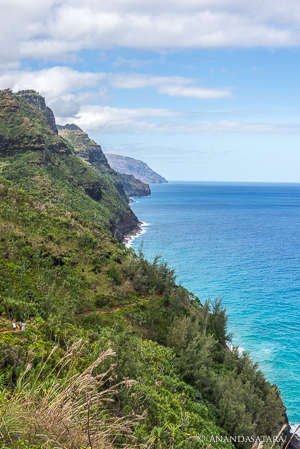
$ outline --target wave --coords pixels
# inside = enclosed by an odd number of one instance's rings
[[[291,428],[291,433],[293,434],[299,425],[299,423],[295,424],[294,424],[290,426]],[[299,428],[296,433],[296,435],[300,437],[300,428]]]
[[[141,223],[138,230],[133,234],[127,237],[125,237],[124,242],[126,248],[130,248],[131,247],[134,240],[139,237],[143,234],[146,233],[147,229],[143,229],[149,226],[151,226],[151,224],[146,222],[141,222]]]

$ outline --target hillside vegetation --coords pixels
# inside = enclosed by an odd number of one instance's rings
[[[113,184],[108,179],[89,167],[78,157],[74,153],[73,147],[59,136],[51,129],[45,116],[40,109],[28,101],[29,97],[37,95],[29,91],[24,100],[24,91],[19,94],[13,94],[8,90],[0,91],[0,168],[2,175],[16,186],[23,188],[28,193],[34,195],[41,200],[45,200],[68,210],[78,212],[87,219],[92,220],[103,227],[111,231],[115,238],[122,241],[124,235],[136,228],[138,221],[126,202],[120,195]]]
[[[108,179],[115,187],[121,196],[128,201],[131,196],[146,196],[151,194],[149,186],[133,176],[134,175],[125,175],[117,172],[110,167],[100,145],[96,144],[93,140],[91,140],[87,134],[81,130],[78,126],[71,124],[72,125],[58,126],[59,135],[72,144],[75,153],[86,163],[97,171],[101,175]]]
[[[285,409],[276,386],[270,384],[247,353],[240,354],[238,348],[230,348],[226,312],[219,299],[208,300],[203,304],[193,294],[177,283],[174,271],[158,256],[152,261],[146,260],[141,249],[137,254],[117,241],[108,230],[113,222],[117,224],[128,207],[113,185],[89,168],[73,153],[73,148],[54,133],[40,110],[16,94],[5,91],[1,93],[0,202],[0,439],[2,447],[39,448],[201,448],[249,448],[257,436],[276,436],[285,420]],[[12,320],[26,322],[26,330],[16,332],[12,330]],[[85,190],[92,185],[94,193],[99,182],[100,198],[94,198]],[[244,436],[235,442],[230,437]]]

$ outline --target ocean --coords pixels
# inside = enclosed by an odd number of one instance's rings
[[[151,184],[152,197],[136,198],[131,208],[144,224],[142,234],[131,241],[132,248],[137,249],[143,240],[143,252],[149,260],[158,254],[176,270],[177,281],[197,295],[202,302],[209,298],[222,297],[229,316],[229,332],[233,332],[233,345],[240,345],[240,350],[251,351],[251,355],[270,382],[276,383],[281,391],[291,425],[300,422],[299,392],[300,388],[300,244],[300,184],[209,183],[193,182],[171,182],[167,184]]]

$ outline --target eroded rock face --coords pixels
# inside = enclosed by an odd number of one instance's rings
[[[287,426],[284,430],[281,435],[284,442],[283,446],[282,444],[282,449],[284,449],[288,444],[288,449],[300,449],[300,439],[298,435],[296,434],[293,436],[294,431],[292,431],[286,411],[286,409],[283,404],[284,413],[283,411],[284,424]]]
[[[130,234],[137,230],[139,227],[139,222],[137,218],[133,212],[132,211],[130,212],[132,213],[121,216],[119,221],[117,225],[113,223],[111,229],[110,229],[112,233],[114,238],[115,238],[120,242],[122,242],[125,236]]]
[[[89,138],[88,134],[83,131],[77,126],[73,124],[68,124],[63,126],[58,126],[59,135],[70,142],[73,146],[76,154],[88,164],[95,168],[99,173],[107,178],[114,186],[117,190],[120,196],[128,202],[128,199],[124,190],[122,182],[115,171],[110,167],[100,145]]]
[[[108,168],[110,168],[106,158],[102,150],[101,146],[89,138],[88,134],[83,131],[77,126],[73,124],[68,124],[63,126],[58,125],[58,129],[59,135],[69,141],[73,146],[76,154],[83,159],[88,162],[94,165],[102,165]]]
[[[17,154],[23,154],[29,151],[40,152],[44,155],[47,148],[60,153],[68,154],[70,151],[66,144],[60,139],[55,134],[49,127],[47,119],[40,109],[30,99],[29,103],[22,95],[14,94],[9,90],[4,90],[0,92],[0,151],[3,156],[11,156]],[[29,98],[34,98],[46,108],[44,98],[32,91],[29,96],[25,95]]]
[[[18,95],[25,99],[28,103],[33,105],[39,109],[43,114],[46,118],[49,125],[52,131],[53,131],[57,136],[58,132],[56,125],[55,118],[52,110],[47,106],[46,107],[45,98],[43,97],[33,90],[25,90],[18,92]]]
[[[128,175],[120,173],[118,173],[118,175],[121,180],[123,184],[123,187],[127,196],[130,197],[140,197],[147,196],[151,195],[151,191],[149,185],[149,184],[144,183],[132,175]]]

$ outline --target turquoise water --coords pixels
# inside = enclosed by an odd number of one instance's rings
[[[131,205],[133,210],[141,221],[145,222],[144,233],[131,243],[136,250],[143,239],[145,257],[152,259],[158,252],[176,271],[178,281],[204,301],[207,297],[221,297],[229,315],[229,331],[234,333],[233,343],[245,350],[249,350],[269,380],[277,384],[281,390],[291,424],[300,423],[300,406],[298,396],[300,389],[300,310],[300,184],[239,184],[217,183],[173,183],[151,185],[152,197],[139,199]]]

